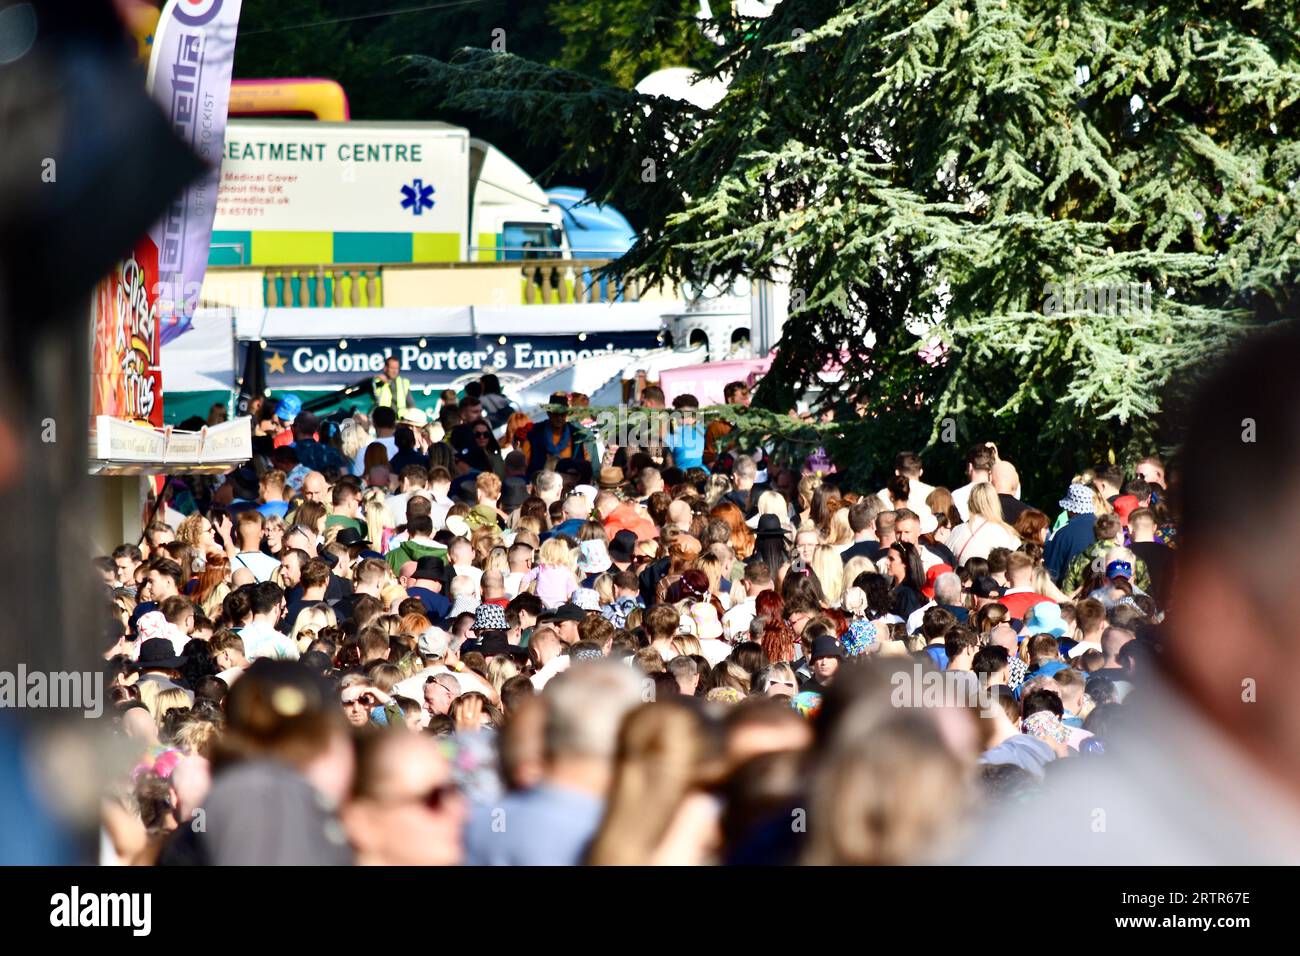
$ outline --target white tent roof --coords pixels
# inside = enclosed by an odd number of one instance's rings
[[[546,403],[553,392],[560,391],[580,392],[591,397],[592,404],[597,406],[605,403],[616,404],[621,396],[615,396],[611,402],[603,391],[611,382],[621,382],[623,370],[628,363],[627,353],[611,353],[592,356],[544,371],[514,386],[505,386],[504,391],[523,411],[530,413]]]
[[[239,309],[236,313],[236,335],[239,340],[249,341],[268,338],[287,339],[353,338],[367,336],[402,337],[437,334],[468,335],[473,333],[470,307],[390,308],[375,309],[327,308],[285,308]]]
[[[161,349],[164,392],[182,392],[211,391],[232,388],[236,373],[232,333],[232,309],[197,309],[192,320],[192,328]]]
[[[636,331],[657,331],[663,326],[664,302],[620,303],[491,307],[477,306],[360,309],[316,308],[283,308],[241,309],[236,311],[236,335],[239,340],[386,337],[395,338],[431,335],[533,335],[586,333],[593,338],[593,347],[603,347],[598,338],[601,333]]]
[[[483,334],[569,334],[585,332],[596,341],[602,332],[657,331],[663,326],[663,311],[674,304],[662,302],[622,302],[540,306],[472,307],[474,325],[477,332]]]

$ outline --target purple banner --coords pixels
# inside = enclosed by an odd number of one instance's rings
[[[150,233],[158,249],[158,317],[163,345],[189,329],[206,269],[219,180],[230,87],[241,0],[168,0],[157,25],[148,72],[147,88],[163,109],[177,134],[210,164],[208,172],[174,200]]]

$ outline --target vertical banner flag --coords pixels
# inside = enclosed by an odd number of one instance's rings
[[[206,266],[220,169],[235,44],[241,0],[169,0],[158,20],[148,71],[147,88],[163,110],[177,135],[209,164],[209,170],[170,203],[161,220],[137,244],[130,257],[101,282],[94,300],[91,420],[107,415],[161,428],[164,418],[159,346],[187,329],[197,303]]]
[[[161,15],[149,63],[147,87],[166,112],[176,134],[208,163],[208,171],[175,199],[149,234],[158,251],[160,325],[161,343],[169,342],[189,328],[205,274],[215,209],[241,0],[169,0]]]

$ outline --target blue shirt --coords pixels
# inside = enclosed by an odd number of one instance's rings
[[[1021,698],[1024,685],[1037,677],[1050,677],[1062,670],[1068,669],[1069,665],[1061,661],[1052,661],[1044,664],[1037,669],[1026,673],[1021,684],[1016,687],[1014,691],[1017,699]]]
[[[276,517],[283,519],[287,515],[289,508],[289,502],[280,501],[267,502],[261,505],[256,509],[265,517]]]
[[[330,467],[338,467],[343,474],[350,474],[352,470],[352,463],[346,460],[342,454],[336,449],[312,439],[304,439],[293,442],[290,446],[296,453],[300,463],[315,471],[323,471]]]
[[[437,622],[446,618],[451,606],[450,600],[442,594],[417,585],[408,587],[407,591],[408,597],[414,597],[421,601],[429,615],[432,622]]]
[[[603,800],[592,795],[543,783],[529,791],[507,795],[494,806],[479,806],[475,808],[465,835],[467,865],[575,866],[582,863],[590,843],[598,830],[604,811]]]
[[[939,644],[927,645],[924,650],[932,659],[937,667],[941,670],[946,670],[949,662],[948,656],[946,652],[946,648],[944,644],[940,643]]]
[[[540,541],[546,541],[554,537],[561,535],[567,535],[575,538],[585,523],[587,519],[579,518],[571,518],[565,520],[548,531],[542,533],[539,538]]]
[[[705,427],[697,422],[691,425],[682,426],[669,435],[665,444],[668,449],[672,451],[674,464],[684,471],[693,467],[703,467],[703,455],[705,444]]]
[[[1076,515],[1054,533],[1044,549],[1044,563],[1052,578],[1058,582],[1074,557],[1084,552],[1096,539],[1093,529],[1096,521],[1095,515]]]

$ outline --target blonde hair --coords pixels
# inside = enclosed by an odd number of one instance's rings
[[[381,590],[381,600],[384,610],[387,611],[394,607],[407,597],[407,592],[399,583],[386,583]]]
[[[995,525],[999,526],[1018,538],[1014,530],[1004,520],[1001,502],[996,491],[990,482],[979,482],[972,487],[968,500],[968,512],[971,519],[978,516]]]
[[[829,533],[826,537],[825,544],[836,548],[852,544],[854,540],[854,533],[849,522],[849,509],[844,506],[835,511],[831,519]]]
[[[607,572],[597,576],[593,583],[593,588],[597,593],[599,601],[602,605],[608,605],[613,603],[615,598],[615,590],[613,576]]]
[[[822,485],[822,478],[818,475],[807,475],[800,479],[797,487],[798,507],[800,513],[811,508],[814,495]]]
[[[178,687],[171,687],[158,690],[151,700],[145,702],[159,729],[167,713],[172,710],[189,708],[191,704],[190,698],[186,691]],[[152,681],[142,681],[141,684],[156,683]]]
[[[843,563],[842,577],[843,585],[845,590],[854,586],[854,583],[860,575],[866,572],[873,572],[877,570],[873,562],[865,556],[858,555]]]
[[[557,538],[551,538],[542,544],[539,552],[538,565],[544,567],[564,567],[572,570],[576,570],[576,556],[564,541]]]
[[[712,474],[706,482],[705,493],[705,502],[710,509],[717,505],[722,498],[733,490],[732,480],[723,474]]]
[[[320,631],[326,627],[332,627],[337,625],[336,613],[326,603],[307,607],[301,610],[294,621],[290,635],[290,639],[298,645],[300,653],[304,653],[311,642]],[[305,629],[310,629],[314,631],[313,635],[305,636],[300,633]]]
[[[180,521],[175,533],[176,540],[196,548],[201,544],[202,526],[207,520],[201,512],[196,512]]]
[[[1055,591],[1054,583],[1051,579],[1050,574],[1045,565],[1040,562],[1035,565],[1032,576],[1033,591],[1037,594],[1050,597]]]
[[[593,865],[650,865],[684,799],[707,777],[710,746],[702,715],[690,703],[671,699],[642,705],[626,716],[619,733],[610,795],[603,822],[592,843],[586,862]]]
[[[699,640],[696,636],[689,634],[677,634],[671,643],[672,648],[678,655],[685,656],[692,656],[696,655],[703,656],[702,648]]]
[[[341,450],[347,461],[352,462],[357,458],[362,449],[370,443],[370,437],[367,430],[363,429],[355,417],[349,417],[339,424],[339,433]]]
[[[499,498],[502,490],[502,480],[494,473],[489,471],[479,472],[475,480],[476,491],[494,499]]]
[[[485,559],[482,570],[485,572],[496,571],[504,575],[509,573],[509,564],[507,550],[503,547],[499,545],[493,547]]]
[[[756,507],[758,515],[771,514],[776,516],[784,523],[789,519],[789,506],[785,499],[780,493],[770,490],[760,493]]]
[[[488,680],[499,696],[502,686],[506,681],[520,673],[519,665],[507,654],[497,654],[488,663]]]
[[[177,748],[187,755],[194,755],[210,759],[215,746],[220,737],[220,729],[215,722],[208,720],[193,720],[185,720],[176,731],[173,738]]]
[[[834,547],[822,544],[815,549],[811,563],[811,569],[816,575],[824,596],[828,605],[833,606],[838,604],[843,593],[845,580],[843,563],[839,553]]]
[[[721,586],[730,568],[722,559],[712,552],[705,552],[693,562],[692,568],[700,570],[705,574],[709,584],[709,592],[720,597],[726,596],[729,592],[724,592]]]
[[[375,488],[366,493],[363,499],[363,513],[369,539],[376,550],[382,547],[384,540],[384,532],[393,530],[396,526],[395,518],[386,503],[384,493]]]

